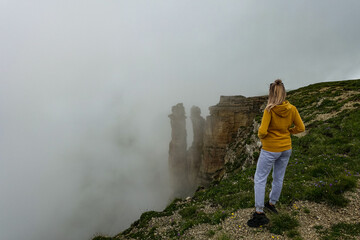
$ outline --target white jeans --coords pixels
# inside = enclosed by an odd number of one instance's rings
[[[266,184],[268,175],[273,167],[273,175],[272,189],[269,196],[270,203],[275,204],[279,199],[281,192],[285,173],[288,162],[291,155],[292,149],[287,150],[282,152],[271,152],[261,149],[260,155],[258,160],[257,165],[256,171],[254,179],[255,203],[256,211],[263,212],[264,205],[265,191]]]

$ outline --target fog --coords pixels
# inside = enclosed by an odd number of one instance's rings
[[[171,199],[168,171],[168,148],[171,137],[169,114],[173,105],[182,102],[187,112],[188,146],[192,143],[192,131],[189,119],[191,105],[200,106],[203,118],[209,114],[208,107],[217,104],[221,95],[236,95],[253,96],[267,94],[268,84],[278,77],[283,80],[287,89],[294,89],[317,82],[360,78],[359,16],[360,2],[348,0],[289,1],[285,0],[230,0],[226,1],[204,0],[193,1],[157,0],[106,0],[72,0],[0,0],[0,220],[0,239],[54,240],[89,239],[99,233],[111,235],[122,232],[146,210],[162,210]]]

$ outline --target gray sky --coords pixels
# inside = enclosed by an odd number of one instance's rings
[[[189,116],[191,105],[200,106],[204,118],[208,113],[208,107],[217,104],[221,95],[239,95],[252,96],[266,94],[270,82],[281,77],[289,90],[317,82],[360,78],[359,16],[360,0],[319,0],[315,1],[259,0],[200,0],[196,1],[152,0],[106,0],[71,0],[0,0],[0,218],[0,239],[55,239],[88,239],[96,233],[115,234],[126,228],[146,210],[162,210],[168,201],[169,191],[167,169],[168,146],[171,132],[168,116],[173,105],[183,102]],[[192,129],[188,124],[188,145],[191,145]]]

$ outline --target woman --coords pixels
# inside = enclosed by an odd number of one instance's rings
[[[277,213],[275,205],[280,196],[285,172],[292,150],[290,134],[294,134],[304,132],[305,128],[297,109],[286,100],[286,93],[284,85],[279,78],[270,84],[268,103],[263,114],[261,125],[259,128],[258,135],[262,143],[262,147],[258,161],[254,179],[255,201],[256,210],[247,224],[251,227],[258,227],[268,223],[269,221],[264,212],[264,207],[271,212]],[[272,188],[269,197],[269,201],[264,206],[265,189],[267,178],[273,167],[273,177]]]

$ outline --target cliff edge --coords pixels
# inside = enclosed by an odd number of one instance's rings
[[[211,113],[204,124],[203,142],[197,135],[198,142],[194,146],[202,150],[202,158],[199,167],[199,174],[208,174],[212,176],[222,168],[222,178],[214,179],[206,186],[197,189],[193,195],[184,199],[176,197],[162,212],[152,211],[145,212],[129,228],[113,237],[97,236],[93,240],[130,239],[301,239],[360,239],[360,213],[359,209],[360,199],[359,179],[360,164],[360,80],[347,80],[349,81],[327,82],[314,84],[288,92],[288,100],[297,107],[306,126],[306,132],[292,137],[293,152],[288,165],[281,196],[278,205],[280,215],[269,215],[271,223],[259,229],[248,228],[246,222],[254,210],[253,181],[258,153],[259,142],[257,136],[257,131],[261,118],[261,99],[252,106],[257,109],[250,118],[237,117],[242,106],[233,106],[234,97],[223,97],[219,104],[211,108]],[[240,101],[250,101],[249,98],[236,97]],[[271,187],[269,183],[266,188],[267,196]],[[245,112],[252,111],[250,107],[241,110]],[[267,182],[271,183],[270,175]]]

